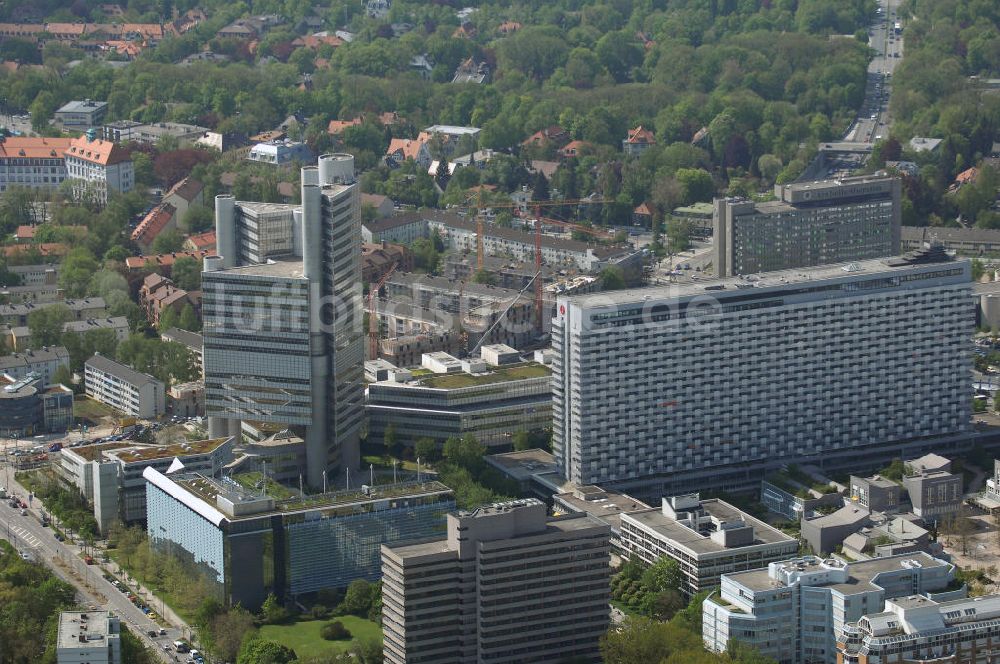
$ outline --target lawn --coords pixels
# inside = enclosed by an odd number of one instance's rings
[[[89,420],[91,422],[97,424],[106,416],[115,416],[119,414],[116,410],[97,401],[86,397],[79,397],[74,400],[74,415],[76,418]]]
[[[280,643],[294,650],[299,659],[317,657],[334,652],[344,652],[358,639],[376,639],[381,643],[382,633],[379,624],[354,616],[343,616],[332,620],[339,620],[351,633],[352,640],[334,641],[324,640],[320,635],[320,629],[330,620],[316,620],[302,621],[281,625],[265,625],[260,628],[260,637]]]

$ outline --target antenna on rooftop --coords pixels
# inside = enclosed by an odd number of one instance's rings
[[[327,483],[327,472],[325,469],[322,473],[323,487],[323,492],[324,494],[328,492]]]
[[[303,485],[303,478],[301,474],[299,476],[299,484],[300,494],[303,498],[304,500],[305,495]]]
[[[349,468],[345,468],[346,478],[346,487],[349,491],[350,486],[349,485]]]

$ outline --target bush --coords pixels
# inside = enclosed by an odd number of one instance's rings
[[[352,638],[351,632],[339,621],[334,621],[329,623],[328,623],[321,628],[321,635],[323,639],[332,641],[339,640],[347,640]]]

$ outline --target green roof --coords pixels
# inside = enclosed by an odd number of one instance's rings
[[[453,389],[548,376],[552,373],[547,366],[532,362],[505,366],[496,368],[488,373],[474,375],[465,373],[445,374],[438,374],[420,379],[420,386],[443,389]]]

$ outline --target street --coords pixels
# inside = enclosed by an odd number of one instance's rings
[[[163,645],[185,637],[180,630],[172,627],[166,629],[168,635],[151,639],[146,632],[150,630],[159,630],[161,625],[151,620],[120,591],[103,577],[103,569],[99,564],[87,565],[79,555],[80,548],[68,542],[58,542],[51,528],[42,526],[40,520],[41,503],[36,499],[29,506],[26,516],[22,516],[20,510],[9,507],[7,501],[0,501],[0,534],[31,559],[46,565],[58,576],[76,587],[82,604],[113,611],[121,618],[144,643],[154,649],[163,662],[187,661],[163,651]],[[30,493],[11,479],[7,485],[7,490],[12,491],[24,499]]]
[[[875,55],[869,64],[865,100],[855,123],[843,140],[864,143],[872,143],[887,137],[890,123],[889,108],[891,77],[896,65],[901,61],[903,53],[903,40],[901,34],[895,34],[894,25],[897,20],[898,10],[901,0],[880,0],[877,19],[870,29],[869,46],[875,51]]]

